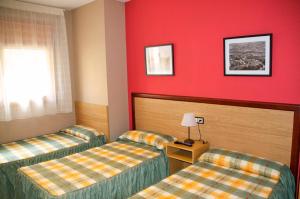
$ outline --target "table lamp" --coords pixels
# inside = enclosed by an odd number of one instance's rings
[[[190,127],[196,126],[197,124],[195,120],[195,114],[193,113],[184,113],[183,118],[181,124],[182,126],[187,127],[188,127],[188,139],[184,140],[184,144],[185,143],[193,144],[194,142],[195,141],[190,138]]]

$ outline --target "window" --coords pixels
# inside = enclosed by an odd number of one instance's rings
[[[4,88],[6,92],[8,103],[15,103],[20,104],[24,109],[30,102],[41,103],[52,95],[52,90],[53,80],[52,73],[49,62],[49,58],[45,49],[4,49],[3,54],[4,78]]]
[[[0,121],[8,121],[16,119],[21,119],[59,113],[65,113],[72,112],[72,104],[70,78],[68,50],[66,30],[64,16],[32,12],[0,7]]]

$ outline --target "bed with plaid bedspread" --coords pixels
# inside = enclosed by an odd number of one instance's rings
[[[131,197],[131,199],[144,199],[148,198],[155,199],[209,199],[236,199],[234,198],[244,199],[248,198],[263,199],[267,198],[290,199],[294,198],[294,190],[293,177],[288,167],[280,164],[259,158],[255,158],[252,156],[244,156],[242,157],[237,153],[226,152],[227,154],[223,156],[224,150],[220,150],[212,155],[208,153],[201,156],[200,161],[163,180],[159,183],[144,190]],[[239,160],[229,155],[233,154],[240,156]],[[270,165],[271,166],[265,169],[265,164]],[[279,172],[279,178],[276,177]]]
[[[120,140],[102,146],[93,148],[80,153],[75,154],[59,159],[45,162],[19,169],[19,183],[18,198],[31,199],[37,198],[52,199],[62,198],[66,199],[92,198],[125,198],[157,182],[166,177],[168,173],[167,160],[165,156],[164,151],[156,149],[151,146],[130,141]]]
[[[14,197],[13,194],[15,191],[15,179],[18,168],[57,158],[61,158],[61,157],[85,150],[92,147],[99,146],[105,143],[104,135],[100,135],[94,130],[86,127],[75,125],[75,126],[65,129],[71,131],[67,133],[63,130],[59,132],[27,139],[0,145],[0,194],[2,199],[9,199]],[[90,139],[85,139],[78,134],[86,134]],[[77,133],[78,135],[74,134]]]

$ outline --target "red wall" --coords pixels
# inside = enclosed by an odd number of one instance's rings
[[[131,0],[126,6],[126,18],[127,52],[129,93],[134,92],[139,92],[222,98],[274,102],[293,103],[300,104],[300,0]],[[223,75],[223,37],[256,34],[273,33],[273,77],[231,77]],[[174,43],[175,69],[175,76],[168,77],[164,76],[145,76],[144,46],[163,43]]]

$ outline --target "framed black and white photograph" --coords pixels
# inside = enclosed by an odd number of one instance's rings
[[[145,54],[146,74],[149,75],[174,75],[174,63],[173,48],[173,44],[162,44],[164,45],[150,46],[146,46],[145,49]]]
[[[271,76],[272,52],[272,34],[265,34],[261,35],[256,35],[244,36],[236,37],[224,38],[224,75],[227,76]]]

